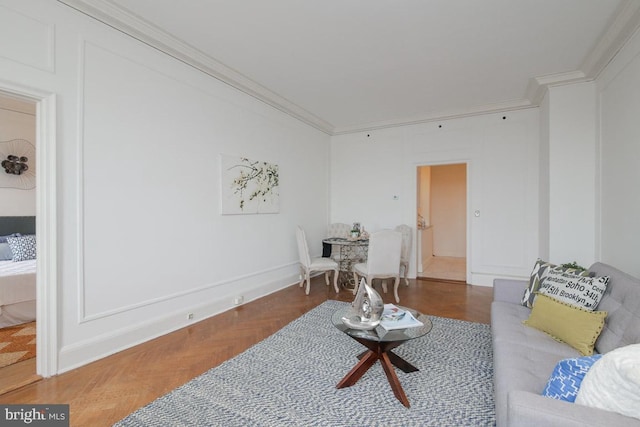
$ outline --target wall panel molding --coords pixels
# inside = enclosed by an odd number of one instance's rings
[[[12,43],[0,43],[0,56],[12,61],[51,73],[55,73],[55,28],[53,24],[40,21],[4,6],[0,6],[0,38],[4,40],[11,40]]]
[[[253,97],[327,134],[331,134],[334,126],[285,98],[275,93],[222,63],[204,54],[200,51],[170,35],[166,32],[136,16],[130,14],[110,3],[99,0],[58,0],[61,2],[140,41],[161,51]]]

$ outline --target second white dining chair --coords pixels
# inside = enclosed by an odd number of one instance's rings
[[[398,288],[400,280],[400,261],[401,255],[402,235],[400,232],[391,230],[383,230],[371,234],[369,240],[368,256],[366,263],[358,263],[353,266],[353,272],[356,285],[354,292],[356,295],[358,288],[359,276],[365,277],[368,284],[372,287],[373,279],[394,279],[394,294],[396,302],[399,303]],[[382,286],[385,293],[387,292],[386,283],[384,280]]]
[[[328,287],[329,283],[329,274],[332,270],[334,273],[334,286],[336,293],[339,293],[339,288],[337,283],[339,271],[339,267],[337,262],[329,258],[320,257],[314,258],[310,257],[308,246],[305,233],[301,226],[297,226],[296,231],[296,236],[298,248],[301,271],[301,280],[299,285],[301,288],[306,280],[306,286],[305,293],[308,295],[310,291],[310,276],[312,272],[316,271],[325,273],[325,281]]]
[[[396,226],[394,229],[402,234],[402,244],[400,266],[401,266],[404,279],[406,286],[409,286],[408,275],[409,267],[412,245],[412,236],[413,232],[411,226],[404,224]]]

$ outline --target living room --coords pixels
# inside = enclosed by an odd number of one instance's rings
[[[427,112],[412,120],[400,122],[393,117],[330,128],[298,112],[284,97],[273,94],[270,104],[252,81],[224,81],[216,61],[148,26],[156,45],[136,15],[109,16],[121,2],[61,1],[0,1],[8,44],[0,54],[3,71],[0,91],[38,102],[38,210],[40,249],[38,279],[38,371],[45,377],[66,372],[129,347],[233,308],[237,296],[248,302],[291,285],[298,277],[294,224],[304,225],[311,245],[318,251],[328,223],[358,221],[372,231],[404,223],[416,224],[416,171],[419,166],[453,163],[468,164],[467,282],[488,287],[496,277],[527,277],[537,257],[559,262],[607,262],[637,277],[640,269],[635,261],[640,201],[628,184],[639,181],[638,141],[640,23],[637,1],[621,1],[607,5],[608,16],[595,19],[601,26],[584,48],[573,69],[544,70],[524,81],[519,101],[480,109],[474,104]],[[220,155],[228,154],[272,162],[280,166],[280,203],[278,215],[220,215]],[[578,47],[562,46],[567,55]]]

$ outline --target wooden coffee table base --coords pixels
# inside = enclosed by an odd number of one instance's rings
[[[416,367],[395,354],[391,350],[401,345],[404,341],[377,342],[351,337],[365,346],[370,349],[359,355],[360,360],[342,380],[337,384],[336,388],[343,388],[352,386],[379,360],[384,370],[395,396],[408,409],[410,405],[393,367],[394,365],[406,373],[419,371]]]

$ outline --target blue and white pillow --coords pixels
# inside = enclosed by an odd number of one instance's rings
[[[12,260],[13,256],[13,255],[10,248],[8,243],[4,242],[0,242],[0,261]]]
[[[568,402],[574,402],[576,398],[583,379],[593,364],[603,356],[600,353],[595,355],[566,359],[562,360],[557,364],[552,373],[542,394],[544,396]]]
[[[36,259],[36,235],[22,235],[24,236],[12,237],[8,237],[7,242],[10,248],[13,255],[13,261],[15,262]]]
[[[21,236],[21,234],[19,233],[11,233],[13,234],[5,235],[0,236],[0,243],[5,243],[7,242],[7,238],[12,237]]]

